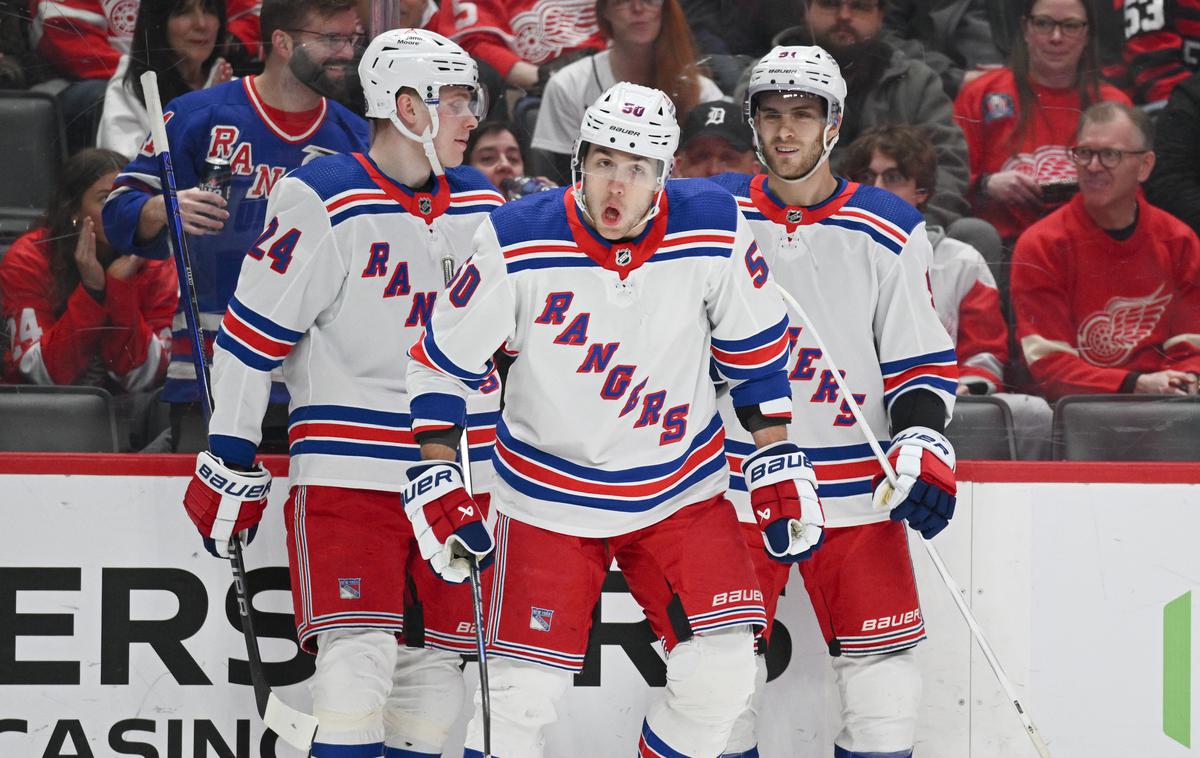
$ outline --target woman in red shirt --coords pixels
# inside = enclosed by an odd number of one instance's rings
[[[90,149],[75,154],[65,165],[57,193],[42,224],[17,239],[0,262],[0,302],[10,341],[3,363],[4,382],[49,385],[93,385],[124,392],[147,389],[163,381],[169,358],[171,320],[179,298],[174,263],[118,254],[107,244],[100,211],[117,175],[128,159],[113,151]]]
[[[1025,0],[1021,20],[1021,34],[1015,36],[1010,65],[980,76],[962,87],[954,105],[955,118],[967,137],[971,177],[970,193],[976,215],[994,224],[1009,247],[1027,226],[1069,199],[1077,189],[1077,170],[1068,155],[1080,114],[1091,104],[1105,99],[1129,103],[1127,96],[1099,80],[1096,21],[1091,5],[1080,0]]]

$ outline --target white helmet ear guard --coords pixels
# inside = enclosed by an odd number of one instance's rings
[[[823,133],[823,153],[810,171],[800,178],[790,180],[775,177],[786,182],[800,182],[809,178],[827,159],[839,137],[834,131],[841,123],[847,91],[847,87],[837,63],[829,53],[819,46],[778,46],[773,49],[753,67],[748,88],[743,103],[743,115],[751,127],[756,155],[763,165],[767,165],[754,118],[757,109],[756,96],[765,93],[802,93],[821,97],[826,102],[826,123]]]
[[[575,199],[581,212],[590,219],[580,178],[587,145],[607,148],[644,157],[658,162],[657,192],[646,215],[639,224],[656,215],[660,196],[674,164],[674,155],[679,142],[680,130],[676,117],[674,104],[664,92],[628,82],[618,82],[602,94],[586,111],[572,153],[571,170],[572,184],[576,186]]]
[[[443,87],[464,87],[472,93],[469,108],[478,120],[486,111],[486,94],[479,85],[477,64],[458,44],[436,33],[422,29],[393,29],[379,34],[370,42],[359,63],[359,73],[365,96],[367,118],[387,118],[401,134],[422,144],[435,172],[441,174],[442,168],[434,150],[432,141],[439,129],[438,107]],[[419,136],[406,127],[397,116],[396,99],[404,87],[414,90],[424,102],[431,119],[431,126]]]

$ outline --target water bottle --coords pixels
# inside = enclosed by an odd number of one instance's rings
[[[501,191],[509,201],[516,200],[527,195],[552,189],[557,186],[542,177],[517,176],[504,179],[501,183]]]

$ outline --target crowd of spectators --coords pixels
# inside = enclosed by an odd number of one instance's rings
[[[936,308],[959,353],[960,394],[992,395],[1011,407],[1022,457],[1045,457],[1050,435],[1051,401],[1081,393],[1197,394],[1200,357],[1200,29],[1200,0],[1168,0],[1153,5],[1127,0],[588,0],[127,0],[0,0],[0,90],[48,92],[58,100],[70,157],[58,171],[59,187],[42,220],[17,240],[0,239],[0,329],[4,344],[2,382],[101,386],[113,393],[156,393],[183,355],[178,320],[170,331],[179,293],[173,263],[144,257],[148,248],[162,245],[162,215],[141,180],[137,161],[150,127],[139,75],[155,70],[164,103],[236,80],[294,156],[265,166],[249,158],[228,202],[194,187],[220,139],[201,118],[185,150],[181,197],[187,228],[204,254],[239,255],[255,235],[253,220],[272,182],[315,150],[327,150],[307,127],[335,107],[347,146],[366,138],[353,62],[373,24],[423,26],[455,39],[478,60],[492,109],[472,135],[466,158],[510,199],[571,180],[570,159],[582,112],[608,86],[622,79],[662,89],[673,99],[682,129],[674,176],[759,172],[759,154],[740,106],[750,65],[776,44],[821,45],[838,61],[848,86],[845,114],[830,161],[837,174],[890,190],[923,211],[933,251],[929,282]],[[100,210],[119,175],[118,190],[138,199],[133,224],[103,218]],[[179,406],[163,449],[180,449],[180,421],[195,413]],[[212,321],[225,307],[231,282],[213,283]]]

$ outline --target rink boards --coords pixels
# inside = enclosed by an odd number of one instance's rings
[[[163,758],[294,758],[297,754],[264,733],[254,711],[227,563],[208,556],[179,504],[193,462],[185,457],[0,455],[0,725],[0,757],[131,756]],[[959,514],[934,544],[962,587],[1007,672],[1057,758],[1131,755],[1188,757],[1200,742],[1200,696],[1194,697],[1200,666],[1200,623],[1191,623],[1200,583],[1200,466],[1179,464],[966,463],[960,464]],[[930,639],[918,649],[926,684],[917,753],[922,758],[993,758],[1035,755],[921,545],[912,543]],[[563,718],[549,733],[547,756],[602,758],[632,755],[645,704],[659,694],[664,668],[658,647],[648,642],[637,610],[615,571],[606,586],[587,667],[564,702]],[[838,705],[819,632],[797,575],[781,608],[761,745],[763,758],[830,757]],[[285,487],[276,487],[263,527],[246,553],[269,673],[291,705],[307,710],[311,660],[290,642],[291,622],[281,510]],[[286,464],[277,460],[271,467],[282,477]],[[445,755],[461,755],[458,742]]]

